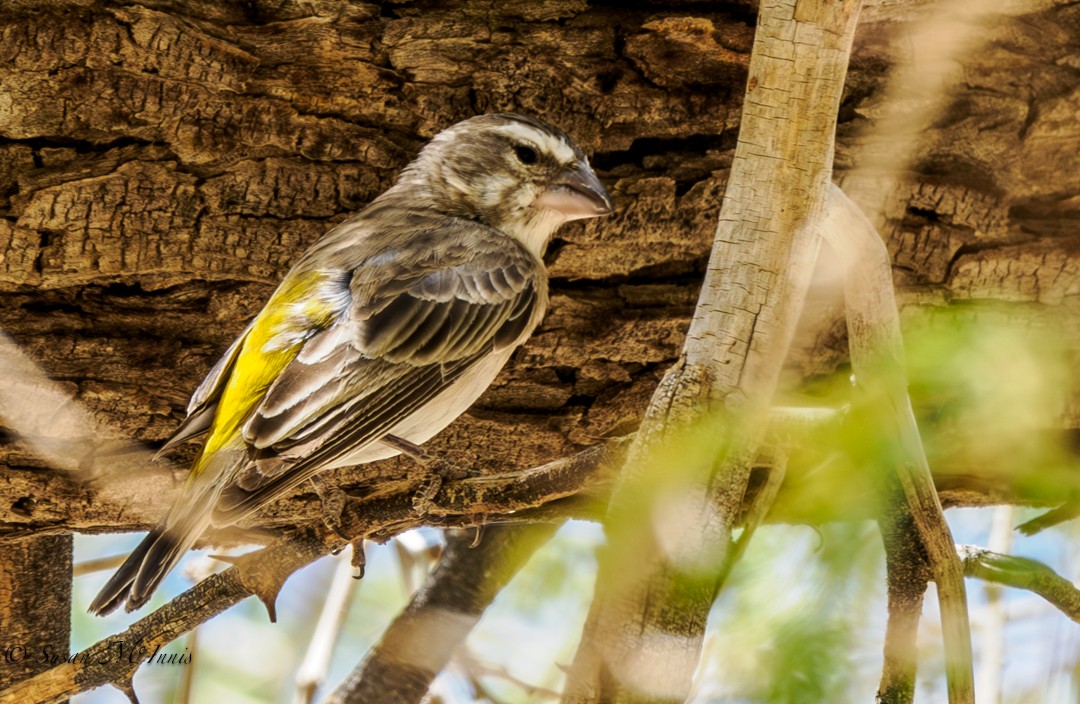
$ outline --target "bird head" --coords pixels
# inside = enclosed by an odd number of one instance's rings
[[[435,208],[452,215],[476,220],[516,238],[538,254],[542,253],[555,229],[567,221],[601,216],[612,212],[612,199],[592,169],[581,149],[562,131],[537,119],[514,114],[491,114],[464,120],[437,134],[399,178],[399,183],[420,187]]]

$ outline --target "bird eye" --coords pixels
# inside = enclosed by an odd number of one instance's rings
[[[538,158],[537,152],[532,147],[521,145],[513,147],[517,158],[522,164],[530,165],[535,163]]]

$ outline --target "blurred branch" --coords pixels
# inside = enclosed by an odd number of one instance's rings
[[[828,224],[821,229],[828,242],[846,259],[845,300],[851,361],[861,391],[883,446],[891,451],[890,459],[926,554],[939,595],[950,703],[957,704],[974,701],[971,635],[962,570],[934,483],[908,395],[902,334],[887,249],[874,227],[861,211],[838,187],[830,185],[826,212]]]
[[[1049,528],[1071,520],[1080,516],[1080,505],[1074,492],[1060,505],[1017,526],[1016,530],[1025,535],[1034,535]]]
[[[194,682],[198,664],[202,660],[199,651],[198,627],[190,631],[187,640],[187,648],[190,659],[188,666],[183,668],[180,681],[175,698],[175,704],[189,704],[193,703]]]
[[[731,547],[716,579],[715,589],[717,593],[722,590],[733,568],[743,555],[757,529],[764,521],[775,503],[778,492],[783,483],[788,463],[788,454],[786,449],[778,447],[774,449],[766,470],[767,474],[764,484],[752,497],[743,522],[743,530]]]
[[[466,646],[454,656],[455,662],[469,680],[477,693],[492,702],[501,701],[495,693],[489,692],[480,677],[489,677],[501,680],[520,688],[527,697],[529,702],[538,702],[546,700],[557,700],[562,696],[560,692],[530,684],[513,675],[503,666],[493,667],[477,659]]]
[[[886,503],[878,520],[884,544],[887,574],[887,602],[888,616],[884,645],[882,673],[876,700],[880,704],[910,704],[914,701],[917,667],[917,633],[926,591],[931,575],[926,555],[910,512],[895,478],[885,496]]]
[[[1031,559],[1001,554],[972,545],[958,545],[957,550],[966,576],[979,578],[992,583],[1030,591],[1042,597],[1074,622],[1080,623],[1080,589],[1067,579],[1059,575],[1047,565]]]
[[[979,695],[981,704],[1002,704],[1002,675],[1005,663],[1005,633],[1008,622],[1008,611],[1000,585],[991,582],[986,585],[985,591],[986,601],[985,616],[978,624],[981,635],[981,653],[979,675]],[[1010,552],[1012,544],[1012,527],[1014,512],[1010,505],[993,508],[988,544],[989,550],[999,554]]]
[[[54,471],[41,473],[10,471],[4,473],[4,494],[14,497],[12,502],[0,502],[0,525],[3,533],[15,536],[29,535],[35,531],[21,531],[24,525],[54,525],[57,533],[69,533],[78,526],[79,519],[92,521],[101,514],[123,516],[127,524],[144,518],[148,524],[156,521],[168,506],[161,497],[171,493],[172,477],[167,463],[151,464],[152,453],[129,441],[116,438],[111,429],[96,422],[65,386],[52,380],[4,333],[0,331],[0,424],[38,457],[45,460]],[[95,487],[91,492],[86,484],[85,479],[93,479]],[[19,497],[33,497],[28,501],[14,501]]]
[[[120,554],[84,560],[74,564],[72,572],[72,577],[78,577],[102,571],[115,569],[123,563],[127,556],[126,554]]]
[[[416,576],[419,571],[420,579],[425,579],[445,548],[444,543],[440,540],[430,539],[419,531],[410,531],[399,535],[392,541],[397,556],[404,594],[411,597],[419,587]],[[477,527],[476,532],[483,531],[482,527]]]
[[[403,612],[396,617],[362,661],[327,700],[325,704],[415,704],[421,701],[435,678],[443,669],[471,631],[493,599],[541,545],[553,535],[558,524],[540,524],[528,526],[492,526],[485,528],[482,541],[474,547],[472,532],[455,531],[448,535],[446,548],[437,566]]]
[[[315,693],[324,682],[339,634],[348,612],[357,581],[353,577],[354,568],[345,554],[338,554],[337,563],[321,612],[306,653],[298,669],[296,676],[296,689],[294,700],[297,704],[310,704],[315,701]],[[354,546],[349,546],[350,554]]]

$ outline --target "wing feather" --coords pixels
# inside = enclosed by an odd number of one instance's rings
[[[546,280],[541,262],[513,239],[477,224],[460,220],[440,234],[446,244],[436,255],[430,249],[431,238],[409,238],[384,246],[355,267],[349,287],[352,295],[349,309],[331,325],[313,335],[279,375],[243,426],[244,438],[253,449],[251,461],[224,493],[215,513],[215,522],[231,522],[307,479],[318,470],[378,440],[444,390],[482,358],[519,341],[539,319],[546,304]]]
[[[332,431],[324,433],[327,439],[309,454],[295,460],[276,463],[272,472],[248,473],[243,482],[235,482],[224,490],[215,508],[212,519],[215,524],[231,524],[304,482],[324,467],[363,446],[376,441],[392,429],[394,425],[449,386],[481,356],[459,359],[442,369],[435,365],[415,367],[392,383],[385,385],[365,400],[372,401],[322,418],[318,421]]]
[[[245,329],[218,360],[193,394],[188,404],[186,417],[154,456],[157,457],[176,446],[186,441],[197,437],[209,431],[213,423],[219,401],[239,354],[244,340],[254,325],[254,320]]]

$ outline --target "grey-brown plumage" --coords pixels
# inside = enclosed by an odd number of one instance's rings
[[[187,417],[163,449],[206,433],[207,441],[176,504],[97,595],[89,610],[103,615],[126,601],[128,611],[143,605],[166,574],[209,524],[232,524],[325,469],[378,460],[398,454],[398,445],[381,440],[391,435],[417,445],[427,441],[470,406],[541,320],[547,305],[547,279],[541,257],[555,229],[565,221],[610,213],[611,200],[578,147],[558,130],[538,120],[516,115],[487,115],[460,122],[436,136],[401,174],[397,183],[363,211],[331,230],[295,264],[261,313],[227,351],[193,395]]]

